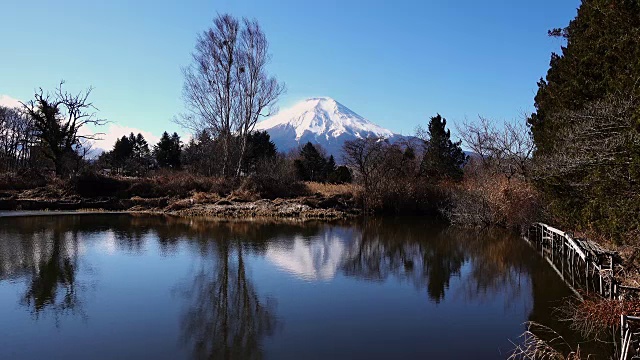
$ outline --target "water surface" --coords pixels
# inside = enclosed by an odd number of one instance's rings
[[[165,217],[114,214],[0,218],[0,359],[328,359],[505,359],[525,328],[523,322],[534,320],[558,329],[571,342],[578,338],[552,317],[551,310],[570,292],[538,254],[517,237],[499,231],[485,232],[463,230],[431,224],[419,219],[376,219],[346,223],[279,224],[256,222],[223,222]]]

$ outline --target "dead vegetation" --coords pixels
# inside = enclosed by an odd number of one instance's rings
[[[518,178],[509,179],[492,173],[481,168],[476,172],[468,172],[462,182],[452,185],[450,192],[452,207],[446,211],[451,221],[458,224],[476,226],[499,226],[516,230],[523,230],[536,219],[540,205],[538,193],[530,183]],[[468,167],[476,166],[470,163]]]
[[[361,190],[355,185],[337,185],[299,182],[286,177],[279,177],[278,174],[246,177],[238,180],[204,176],[183,172],[160,171],[152,176],[141,178],[105,175],[94,172],[85,172],[67,180],[56,178],[50,179],[44,184],[22,180],[15,175],[0,180],[0,184],[15,184],[11,187],[6,185],[0,191],[0,210],[74,210],[90,208],[94,209],[162,212],[193,216],[211,216],[227,218],[284,217],[311,219],[317,218],[330,219],[347,217],[359,213],[357,200]]]
[[[342,195],[350,195],[355,197],[360,196],[362,191],[362,187],[358,185],[354,184],[336,184],[313,182],[305,182],[305,184],[311,194],[318,194],[329,197],[329,196]]]
[[[605,299],[592,296],[590,297],[585,297],[583,302],[576,299],[567,299],[557,310],[561,318],[569,323],[572,330],[577,331],[585,338],[594,339],[603,339],[611,334],[612,329],[618,329],[620,325],[620,315],[636,316],[640,315],[640,301],[636,300],[629,300]]]
[[[589,358],[581,356],[580,348],[573,349],[569,343],[559,334],[550,328],[534,322],[528,322],[527,329],[521,336],[522,341],[514,350],[508,358],[510,360],[579,360],[585,358]]]

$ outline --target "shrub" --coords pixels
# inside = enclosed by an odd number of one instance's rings
[[[90,197],[113,196],[125,190],[129,187],[129,181],[119,178],[104,175],[91,171],[85,171],[73,177],[70,181],[72,189],[79,195],[83,197]]]
[[[490,226],[495,225],[513,229],[522,230],[535,220],[538,215],[540,204],[538,193],[531,184],[523,179],[517,178],[508,179],[500,174],[484,169],[480,169],[476,171],[466,171],[462,183],[449,185],[450,201],[450,206],[445,212],[447,216],[452,222],[463,225],[478,226]]]
[[[275,158],[275,160],[261,163],[256,174],[248,177],[242,183],[239,189],[241,191],[248,192],[256,195],[261,198],[273,199],[278,198],[287,198],[306,195],[310,192],[305,184],[297,180],[294,168],[291,163],[282,157]]]
[[[230,194],[236,186],[236,182],[232,180],[213,177],[209,177],[182,172],[168,171],[160,171],[153,176],[146,178],[132,179],[130,187],[125,191],[126,197],[139,196],[145,198],[170,196],[171,197],[188,197],[198,192],[209,192],[224,196]]]
[[[0,191],[5,191],[10,190],[17,191],[31,189],[46,186],[48,182],[46,177],[36,171],[28,170],[19,173],[11,172],[0,174]]]

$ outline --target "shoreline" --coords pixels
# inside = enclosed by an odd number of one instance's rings
[[[352,204],[336,197],[327,197],[320,195],[315,195],[288,199],[261,199],[253,201],[247,201],[230,198],[211,202],[207,201],[199,202],[192,198],[180,199],[176,198],[86,199],[79,200],[71,199],[0,199],[0,218],[5,217],[59,215],[112,214],[142,214],[167,215],[185,217],[203,217],[217,219],[283,219],[308,220],[337,220],[354,218],[361,215],[361,211]]]

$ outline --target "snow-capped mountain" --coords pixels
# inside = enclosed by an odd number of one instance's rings
[[[340,240],[332,239],[319,239],[311,242],[298,236],[288,248],[276,247],[268,247],[265,257],[279,268],[301,279],[309,281],[322,280],[330,280],[334,278],[340,266],[344,260],[346,252],[346,244]]]
[[[402,136],[381,127],[364,118],[330,97],[318,97],[305,100],[257,124],[256,130],[269,132],[272,141],[276,144],[279,151],[285,152],[310,142],[321,145],[328,153],[333,155],[338,161],[341,157],[342,146],[346,140],[352,140],[357,138],[376,137],[383,137],[388,138],[392,141]]]
[[[266,259],[280,269],[300,279],[308,281],[327,281],[333,279],[349,256],[355,252],[355,248],[361,239],[361,235],[351,229],[332,228],[314,237],[297,236],[291,241],[271,243],[268,247],[266,253]]]

